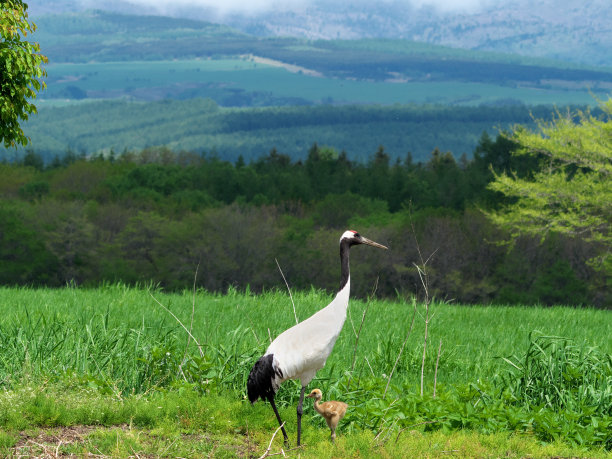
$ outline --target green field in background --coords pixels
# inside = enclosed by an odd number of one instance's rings
[[[454,81],[408,82],[389,82],[343,79],[313,76],[290,72],[283,68],[257,63],[244,59],[195,59],[187,60],[104,62],[93,62],[82,64],[48,64],[47,90],[39,96],[39,100],[50,98],[69,99],[68,87],[78,88],[93,98],[114,98],[131,97],[144,100],[154,100],[172,98],[210,97],[223,105],[223,100],[240,93],[262,93],[269,97],[298,99],[305,103],[344,103],[387,104],[428,103],[474,105],[512,101],[525,104],[595,104],[589,88],[577,86],[573,90],[536,87],[525,87]]]

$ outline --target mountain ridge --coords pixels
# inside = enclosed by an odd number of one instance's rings
[[[222,13],[209,6],[190,6],[183,2],[166,6],[162,9],[122,0],[105,1],[104,9],[129,14],[158,14],[209,21],[225,25],[256,36],[288,36],[311,39],[339,39],[386,38],[403,39],[458,48],[516,54],[540,58],[546,58],[587,65],[612,67],[612,55],[609,51],[609,45],[612,41],[612,3],[605,0],[587,0],[579,3],[566,0],[541,0],[536,2],[524,0],[489,3],[477,9],[462,11],[444,11],[424,4],[416,7],[399,0],[393,0],[381,3],[341,0],[330,2],[318,0],[277,8]],[[31,0],[29,4],[32,15],[60,12],[82,11],[87,8],[100,7],[87,0]]]

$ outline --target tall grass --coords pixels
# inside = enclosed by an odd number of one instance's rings
[[[504,359],[513,367],[508,376],[502,377],[504,387],[508,388],[517,401],[530,405],[540,405],[556,410],[568,409],[578,411],[584,404],[591,406],[598,412],[612,415],[612,355],[601,352],[598,348],[576,343],[563,337],[531,335],[528,350],[523,358]]]
[[[0,317],[0,381],[6,381],[22,373],[57,373],[67,371],[108,377],[129,390],[144,391],[148,384],[162,383],[161,374],[177,362],[173,371],[178,371],[189,337],[173,317],[155,302],[148,290],[113,284],[90,290],[70,288],[60,289],[0,288],[3,313]],[[612,353],[612,344],[609,338],[612,316],[608,311],[559,307],[551,308],[458,306],[441,303],[431,305],[433,316],[429,332],[433,341],[443,338],[437,381],[442,385],[466,383],[489,378],[506,371],[507,364],[500,358],[525,354],[531,345],[529,335],[534,330],[598,347],[605,353]],[[197,291],[195,298],[195,313],[192,333],[204,347],[203,366],[215,361],[223,381],[238,390],[244,390],[243,382],[253,362],[249,360],[262,353],[272,339],[295,322],[291,301],[284,291],[270,291],[258,296],[231,290],[225,295]],[[362,301],[351,301],[348,319],[325,368],[317,374],[319,381],[336,380],[350,369],[354,353],[356,374],[380,376],[390,373],[412,318],[412,302],[372,300],[362,328],[356,353],[353,326],[359,327],[366,303]],[[414,386],[419,384],[424,323],[418,319],[392,380]],[[153,295],[185,324],[189,325],[194,302],[191,291],[169,294],[153,290]],[[314,290],[307,292],[293,292],[298,317],[305,318],[331,301],[331,294]],[[426,379],[431,385],[438,349],[431,345],[426,356]],[[193,341],[187,353],[196,358],[198,353]]]
[[[612,315],[608,311],[570,308],[468,307],[439,303],[432,304],[428,333],[432,341],[444,340],[438,362],[438,346],[428,346],[424,366],[425,394],[419,395],[425,323],[418,316],[401,357],[397,358],[413,315],[413,302],[373,300],[369,302],[351,301],[348,320],[327,363],[310,386],[322,388],[326,398],[346,400],[351,407],[345,419],[343,429],[368,429],[388,439],[416,425],[425,430],[474,428],[487,432],[522,430],[546,440],[564,438],[575,443],[612,447],[609,432],[612,428],[610,355]],[[259,295],[231,290],[224,295],[200,292],[171,293],[116,284],[88,290],[71,288],[58,289],[0,288],[3,313],[0,317],[0,385],[12,390],[27,381],[56,381],[88,387],[122,400],[129,394],[143,394],[186,386],[206,394],[225,394],[232,398],[245,400],[246,380],[252,365],[275,336],[295,323],[292,304],[286,292],[272,291]],[[313,290],[293,293],[298,318],[305,318],[331,301],[330,294]],[[282,386],[276,398],[281,408],[297,403],[299,383],[289,381]],[[192,311],[195,315],[191,332],[201,346],[201,351],[173,316],[190,328]],[[438,365],[436,398],[432,397],[433,375]],[[387,392],[388,376],[398,361]],[[313,416],[309,422],[321,421]]]

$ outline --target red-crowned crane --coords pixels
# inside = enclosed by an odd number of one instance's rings
[[[302,385],[297,411],[297,445],[300,446],[302,407],[306,387],[318,370],[322,368],[331,352],[345,322],[349,300],[350,285],[349,252],[352,245],[364,244],[384,249],[388,248],[366,238],[354,231],[345,231],[340,238],[341,279],[339,290],[331,303],[310,317],[280,334],[270,345],[263,356],[255,363],[248,378],[247,385],[248,399],[254,404],[259,398],[270,402],[283,433],[285,444],[288,444],[288,437],[274,401],[275,394],[283,381],[290,379],[299,379]]]

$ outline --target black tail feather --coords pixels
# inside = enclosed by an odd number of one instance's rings
[[[247,390],[249,401],[253,404],[260,398],[265,401],[276,394],[273,386],[273,379],[275,376],[275,372],[273,366],[273,356],[271,353],[260,358],[253,367],[249,375],[247,382]]]

